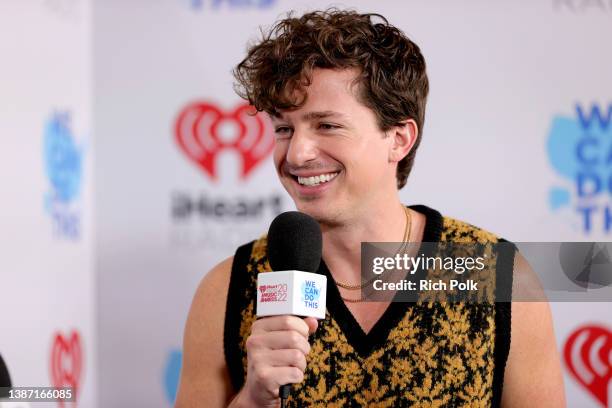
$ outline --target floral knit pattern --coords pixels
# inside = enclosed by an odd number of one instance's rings
[[[504,330],[497,329],[501,318],[509,320],[509,316],[496,316],[497,309],[495,302],[448,302],[418,301],[403,304],[398,323],[391,328],[385,339],[364,353],[355,349],[336,318],[327,311],[325,320],[320,321],[317,331],[309,338],[312,348],[308,356],[304,382],[293,384],[288,407],[488,407],[499,404],[501,382],[509,343],[509,321],[504,321]],[[244,275],[231,277],[240,280],[241,293],[230,293],[233,305],[228,307],[227,319],[240,320],[234,331],[226,329],[226,355],[236,353],[240,357],[228,362],[235,388],[241,387],[246,378],[247,364],[245,343],[255,318],[256,288],[257,275],[271,270],[267,257],[267,244],[265,236],[252,243],[248,262],[236,270]],[[463,222],[447,217],[441,217],[441,231],[439,237],[440,242],[475,243],[485,244],[499,242],[495,235]],[[503,342],[496,342],[496,336],[504,336]],[[505,350],[496,350],[498,344],[504,345]],[[494,253],[488,259],[495,260]]]

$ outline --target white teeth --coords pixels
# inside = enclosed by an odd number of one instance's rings
[[[338,173],[338,172],[334,173],[329,173],[315,176],[307,177],[298,177],[298,183],[302,185],[311,186],[319,185],[319,184],[327,182],[333,179]]]

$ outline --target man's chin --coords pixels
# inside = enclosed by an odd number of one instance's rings
[[[296,202],[296,208],[301,212],[312,217],[314,219],[321,225],[333,226],[340,225],[339,218],[333,211],[330,211],[330,206],[315,204],[317,205],[308,205],[308,203],[300,202]]]
[[[309,199],[307,200],[301,200],[303,199],[294,200],[295,205],[298,211],[310,216],[318,221],[323,214],[320,213],[324,212],[316,205],[312,205],[314,201]]]
[[[286,189],[293,201],[297,210],[312,217],[321,224],[330,225],[334,225],[338,224],[338,214],[332,210],[333,206],[329,204],[332,200],[329,194],[320,194],[315,195],[311,194],[305,195],[298,192],[285,186]]]

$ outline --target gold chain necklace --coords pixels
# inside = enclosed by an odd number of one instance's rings
[[[404,206],[404,210],[406,217],[406,225],[402,242],[402,246],[400,248],[397,253],[401,253],[406,247],[408,243],[411,231],[412,221],[410,212],[408,208]],[[362,289],[373,281],[377,277],[375,276],[368,281],[364,283],[356,285],[352,285],[345,283],[339,282],[334,279],[335,284],[340,287],[349,290],[353,290]],[[341,299],[349,303],[359,303],[365,300],[363,297],[359,298],[346,298],[341,295]]]

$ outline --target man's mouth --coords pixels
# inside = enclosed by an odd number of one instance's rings
[[[317,186],[328,182],[335,178],[340,172],[334,172],[332,173],[327,173],[311,176],[306,177],[298,176],[294,176],[294,177],[300,185],[309,186]]]

